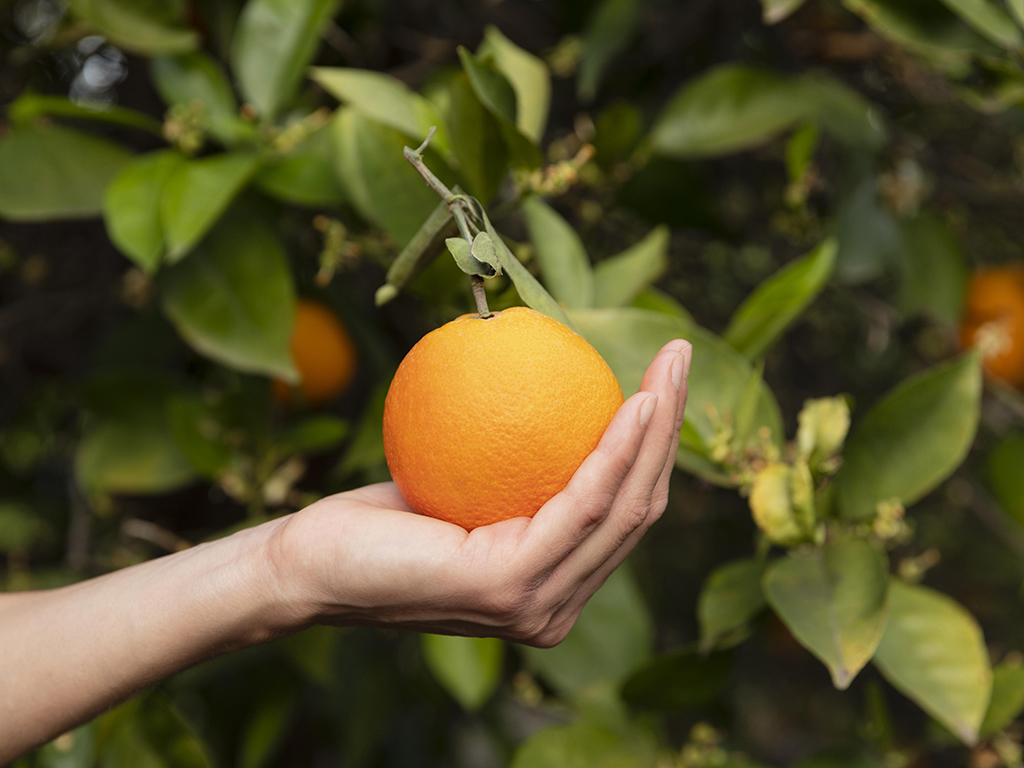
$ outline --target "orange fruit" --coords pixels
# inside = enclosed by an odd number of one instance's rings
[[[978,271],[972,278],[968,288],[965,312],[961,328],[961,341],[964,346],[977,348],[982,354],[984,368],[990,375],[1017,386],[1024,386],[1024,269],[1020,265]]]
[[[333,400],[346,389],[354,377],[357,361],[356,348],[346,329],[334,312],[321,303],[307,299],[301,299],[297,302],[290,348],[292,356],[300,376],[299,388],[306,405],[319,406]],[[273,380],[272,393],[278,404],[289,405],[292,401],[292,388],[283,380]]]
[[[404,358],[388,390],[383,419],[384,448],[392,477],[402,495],[416,511],[471,529],[514,517],[533,516],[546,501],[562,490],[587,455],[593,451],[624,397],[613,373],[594,348],[568,327],[531,309],[515,306],[482,319],[476,314],[463,316],[424,336]]]

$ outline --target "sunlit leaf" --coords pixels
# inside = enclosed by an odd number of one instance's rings
[[[466,709],[471,711],[479,709],[493,694],[499,682],[504,652],[504,643],[499,639],[423,634],[422,639],[422,649],[428,666],[436,678],[455,699]]]
[[[232,46],[232,66],[244,98],[255,106],[264,121],[273,120],[280,108],[292,99],[307,66],[316,54],[323,30],[337,11],[341,0],[248,0],[239,18]]]
[[[889,611],[887,602],[888,580],[887,560],[883,552],[865,541],[850,538],[807,551],[797,552],[776,561],[766,571],[763,584],[767,601],[800,643],[827,665],[836,688],[845,689],[874,654],[885,629]]]
[[[213,136],[226,143],[255,138],[255,128],[238,116],[238,106],[229,81],[223,70],[215,60],[205,53],[197,51],[177,56],[166,56],[153,59],[150,68],[152,80],[160,95],[167,104],[190,107],[197,103],[201,105],[202,124]]]
[[[822,291],[832,274],[835,264],[837,245],[835,240],[829,238],[807,255],[791,262],[759,285],[735,312],[723,335],[724,339],[749,359],[758,357],[798,318],[803,311]]]
[[[653,630],[650,617],[643,598],[629,569],[621,566],[593,596],[581,612],[573,629],[561,644],[550,649],[524,648],[527,658],[549,683],[564,695],[570,695],[593,683],[619,684],[650,657]]]
[[[766,606],[761,581],[767,562],[759,559],[743,559],[728,563],[715,569],[705,581],[698,599],[697,616],[700,627],[701,649],[705,651],[712,649],[722,641],[745,631],[748,624]]]
[[[931,589],[894,580],[889,589],[890,618],[874,660],[886,679],[966,743],[974,744],[989,703],[992,687],[992,674],[982,632],[973,616],[952,599]]]
[[[121,147],[90,135],[66,128],[53,126],[46,128],[25,128],[17,130],[0,139],[0,217],[17,221],[45,221],[57,219],[88,218],[102,214],[104,190],[131,159],[131,154]]]
[[[218,362],[241,371],[277,376],[292,382],[298,380],[289,349],[292,328],[295,293],[291,275],[283,249],[269,226],[253,215],[234,214],[223,219],[204,241],[195,255],[168,271],[163,288],[163,309],[185,340],[198,352]]]
[[[663,274],[668,266],[669,229],[665,226],[659,226],[630,248],[597,264],[593,269],[594,291],[594,305],[598,307],[608,307],[628,305]]]
[[[160,217],[167,249],[166,259],[171,263],[179,261],[191,251],[223,214],[257,171],[262,161],[259,156],[247,153],[226,153],[207,158],[180,162],[165,182],[161,200]]]
[[[586,251],[580,238],[568,222],[538,197],[532,196],[523,201],[522,210],[529,234],[535,248],[544,283],[554,298],[567,308],[589,307],[593,305],[594,293],[594,277]]]
[[[551,88],[550,77],[546,64],[542,60],[514,44],[497,27],[490,25],[485,29],[483,42],[477,53],[481,56],[492,56],[498,69],[508,80],[515,92],[517,107],[516,123],[520,131],[536,143],[542,139],[548,115]]]
[[[104,218],[108,235],[113,243],[147,273],[155,270],[164,254],[164,232],[161,220],[161,201],[168,179],[185,161],[184,156],[173,150],[163,150],[139,156],[130,162],[107,187],[104,199]]]
[[[879,502],[896,499],[906,505],[914,503],[948,477],[962,462],[973,441],[979,418],[982,377],[978,355],[971,353],[908,379],[895,388],[864,417],[848,441],[844,453],[844,463],[836,479],[837,504],[841,515],[848,520],[864,520],[874,517]]]

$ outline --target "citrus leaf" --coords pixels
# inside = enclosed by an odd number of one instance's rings
[[[150,70],[153,83],[164,102],[170,105],[190,106],[196,103],[202,104],[202,125],[215,137],[226,144],[255,137],[255,128],[238,116],[238,106],[228,78],[218,63],[207,54],[197,51],[182,55],[157,57],[151,61]]]
[[[579,64],[577,87],[577,95],[584,102],[592,101],[596,96],[607,67],[628,45],[638,28],[640,5],[638,0],[602,0],[593,10],[583,34],[583,50]]]
[[[16,221],[45,221],[57,219],[89,218],[102,214],[104,190],[132,158],[127,150],[98,138],[70,129],[56,126],[46,128],[24,128],[15,130],[0,141],[0,217]]]
[[[542,156],[536,144],[517,127],[517,108],[515,91],[510,83],[491,61],[481,61],[466,49],[461,46],[458,51],[463,68],[468,76],[473,90],[483,105],[496,119],[503,138],[509,150],[512,162],[516,167],[535,168],[541,164]]]
[[[901,222],[901,246],[899,250],[901,274],[899,308],[906,315],[923,313],[952,325],[958,325],[962,315],[968,277],[967,263],[952,233],[944,222],[927,214],[921,214],[913,219]]]
[[[341,0],[248,0],[239,18],[233,41],[231,61],[240,89],[246,100],[255,106],[262,120],[272,121],[282,106],[291,100],[307,66],[316,54],[323,30],[337,11]]]
[[[179,395],[169,399],[165,407],[169,430],[176,446],[189,463],[195,472],[208,479],[217,479],[232,461],[232,451],[225,441],[219,439],[227,430],[219,422],[216,414],[197,395]]]
[[[1018,49],[1024,44],[1024,36],[1009,15],[1002,6],[988,0],[941,0],[943,4],[979,33],[998,45],[1011,50]]]
[[[503,272],[508,275],[522,300],[530,307],[576,330],[575,323],[545,289],[511,252],[494,227],[484,211],[483,213],[485,229],[495,246]]]
[[[650,657],[653,634],[652,621],[642,596],[629,568],[621,567],[610,575],[607,581],[593,596],[583,609],[570,633],[560,645],[549,649],[524,648],[528,660],[554,688],[567,697],[594,683],[619,684]]]
[[[1019,27],[1024,28],[1024,0],[1008,0],[1008,6]]]
[[[973,616],[951,598],[928,588],[893,580],[889,588],[890,619],[873,661],[888,681],[967,744],[975,743],[991,696],[992,674],[981,630]]]
[[[130,162],[108,186],[104,198],[104,220],[110,240],[143,270],[153,272],[159,264],[164,252],[164,234],[160,216],[162,195],[168,180],[185,160],[184,156],[173,150],[162,150],[139,156]]]
[[[979,420],[982,377],[977,353],[968,353],[955,360],[908,379],[895,388],[865,416],[848,441],[844,454],[844,463],[836,479],[836,498],[841,515],[848,520],[865,520],[874,517],[878,502],[895,499],[906,505],[913,504],[945,479],[960,465],[972,444]]]
[[[0,552],[28,552],[41,543],[52,537],[54,533],[50,525],[25,504],[9,501],[0,501]]]
[[[753,370],[748,361],[716,335],[682,318],[661,312],[634,308],[610,308],[588,310],[572,310],[571,316],[581,329],[582,334],[598,351],[614,371],[627,397],[638,390],[644,373],[657,351],[666,343],[677,338],[687,339],[693,346],[693,365],[689,379],[686,415],[677,464],[715,482],[723,482],[721,475],[698,447],[707,444],[715,434],[715,427],[707,411],[712,410],[721,415],[734,414]],[[778,406],[770,390],[763,385],[751,427],[755,432],[762,427],[769,429],[777,445],[783,439],[782,422]]]
[[[593,269],[594,291],[594,306],[599,307],[627,306],[664,273],[668,265],[668,249],[670,233],[668,227],[661,225],[652,230],[647,236],[628,249],[597,264]]]
[[[765,598],[801,644],[821,660],[829,668],[835,688],[845,689],[874,654],[885,630],[889,610],[887,602],[888,578],[887,562],[884,553],[865,541],[850,539],[808,551],[798,552],[774,562],[766,571],[763,582]]]
[[[451,211],[445,202],[441,200],[396,258],[387,271],[386,284],[376,291],[375,302],[379,307],[396,296],[399,290],[431,261],[442,250],[435,245],[445,235],[454,231],[455,227]]]
[[[201,354],[237,370],[280,377],[294,383],[298,377],[289,350],[295,300],[294,287],[284,252],[273,231],[255,215],[244,216],[237,212],[226,217],[213,229],[192,258],[183,261],[168,272],[163,289],[163,309],[185,340]]]
[[[621,736],[605,725],[584,720],[573,724],[549,727],[536,732],[520,746],[513,757],[510,768],[647,768],[653,764],[652,756],[639,754],[636,745],[626,741]]]
[[[960,21],[956,15],[940,4],[897,2],[893,0],[844,0],[844,5],[853,12],[859,15],[878,33],[914,51],[949,64],[966,64],[968,54],[995,54],[999,50],[971,28]]]
[[[988,485],[996,499],[1008,515],[1020,525],[1024,527],[1024,472],[1020,472],[1024,464],[1024,432],[1012,431],[1005,435],[990,452],[987,462],[985,475]]]
[[[543,136],[549,110],[551,91],[550,77],[547,66],[542,60],[514,44],[496,26],[490,25],[485,28],[483,41],[477,53],[482,57],[492,57],[497,68],[508,80],[515,92],[517,105],[516,124],[521,132],[534,142],[539,143]]]
[[[468,711],[474,711],[482,707],[493,694],[499,684],[505,644],[499,639],[425,634],[421,636],[423,653],[428,666],[435,677],[456,700]]]
[[[992,693],[984,719],[979,729],[979,736],[984,738],[992,736],[1002,731],[1024,712],[1024,665],[1003,663],[992,668]]]
[[[656,658],[632,674],[622,687],[622,695],[625,702],[635,709],[663,711],[690,710],[702,707],[718,698],[732,669],[732,654],[727,652],[705,655],[690,651],[684,651]]]
[[[294,714],[295,705],[294,696],[278,696],[267,699],[253,708],[253,714],[249,717],[242,734],[239,768],[261,768],[268,763],[282,743],[286,736]]]
[[[166,258],[171,264],[179,261],[191,251],[217,221],[255,174],[262,161],[259,156],[247,153],[226,153],[208,158],[182,161],[166,181],[161,202],[160,217],[167,248]]]
[[[724,640],[729,640],[745,631],[748,624],[766,605],[761,583],[767,563],[759,559],[743,559],[728,563],[715,569],[704,583],[698,600],[697,615],[700,628],[700,649],[706,652],[716,647]]]
[[[445,154],[451,151],[443,118],[436,106],[398,79],[386,74],[363,69],[314,67],[310,71],[310,77],[334,97],[355,109],[365,116],[400,132],[419,143],[433,126],[437,129],[430,145]]]
[[[823,290],[834,270],[837,245],[835,239],[827,239],[807,255],[791,262],[759,285],[735,312],[723,334],[725,340],[749,359],[757,358],[773,343]]]
[[[494,274],[501,274],[501,267],[496,248],[493,241],[486,232],[480,232],[474,237],[471,251],[474,258],[492,268]]]
[[[29,126],[42,116],[52,116],[108,123],[142,130],[157,136],[162,136],[162,123],[146,114],[127,108],[104,103],[76,102],[63,97],[24,93],[7,107],[7,115],[11,122],[17,126]]]
[[[488,277],[494,276],[496,273],[493,267],[479,260],[473,255],[471,243],[461,237],[454,237],[445,239],[446,246],[461,270],[467,274]]]
[[[317,415],[302,420],[286,431],[280,439],[280,443],[292,451],[307,454],[317,454],[333,449],[345,439],[349,432],[349,425],[347,421],[328,415]]]
[[[339,108],[329,127],[334,150],[335,170],[349,200],[364,218],[384,229],[403,245],[410,241],[437,206],[437,196],[424,182],[416,170],[404,159],[403,149],[407,142],[406,137],[398,131],[368,118],[352,108]],[[444,164],[428,149],[425,156],[429,167],[438,168]],[[447,182],[444,174],[440,173],[442,180]]]
[[[147,8],[140,8],[138,3],[131,0],[67,0],[67,4],[72,13],[95,28],[98,32],[122,49],[144,55],[184,52],[196,48],[198,37],[194,31],[180,27],[169,14],[147,13]]]
[[[261,190],[278,199],[294,205],[314,207],[334,206],[344,202],[345,196],[340,183],[332,169],[333,159],[331,151],[330,131],[324,129],[315,132],[287,154],[271,160],[261,167],[254,178],[254,182]]]
[[[522,210],[530,237],[534,245],[544,282],[553,297],[566,308],[588,307],[593,305],[594,295],[594,277],[590,262],[582,242],[573,228],[555,211],[538,197],[532,196],[522,202]]]

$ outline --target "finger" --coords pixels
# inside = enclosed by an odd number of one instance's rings
[[[623,481],[633,466],[644,442],[644,436],[657,409],[658,397],[650,392],[638,392],[620,406],[597,446],[576,471],[565,489],[548,501],[536,514],[527,529],[523,547],[537,570],[552,569],[580,544],[606,517]]]
[[[692,359],[693,350],[691,344],[687,343],[679,352],[684,357],[682,381],[679,392],[674,435],[670,443],[665,463],[652,497],[652,510],[650,517],[655,517],[647,521],[648,526],[655,522],[663,511],[667,503],[669,486],[671,474],[674,468],[679,444],[679,431],[684,420],[688,391],[688,380]]]
[[[583,581],[619,548],[633,532],[642,527],[652,509],[652,500],[655,489],[664,471],[668,454],[678,436],[676,424],[685,360],[676,346],[660,352],[645,374],[641,391],[651,391],[658,395],[658,405],[647,431],[637,459],[619,488],[610,510],[605,519],[593,534],[559,565],[556,573],[552,574],[552,581],[563,581],[562,587],[570,590]]]

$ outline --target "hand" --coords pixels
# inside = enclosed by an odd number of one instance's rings
[[[682,423],[692,347],[678,339],[664,346],[647,370],[640,390],[621,406],[594,452],[583,462],[565,489],[546,503],[533,518],[516,518],[468,532],[458,526],[413,513],[392,483],[383,483],[328,497],[293,515],[275,529],[267,546],[282,591],[278,601],[285,613],[282,624],[327,623],[400,627],[426,632],[498,637],[542,647],[554,646],[567,635],[583,606],[664,511]]]

